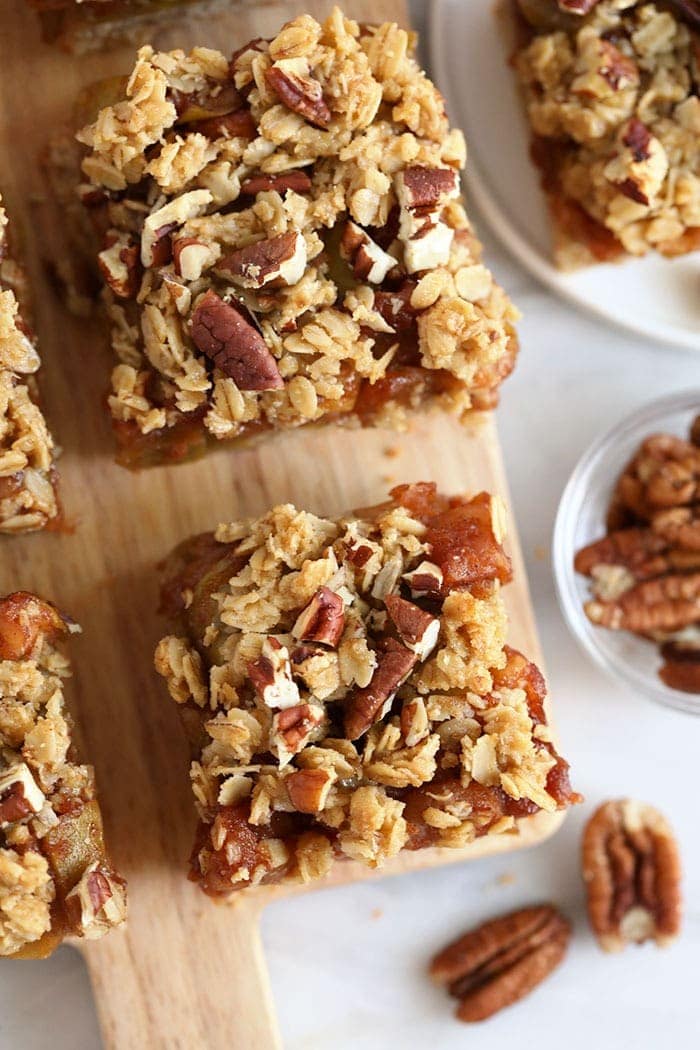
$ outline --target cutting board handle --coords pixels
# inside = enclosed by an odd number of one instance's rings
[[[172,900],[173,917],[171,922],[154,912],[149,922],[131,915],[128,930],[113,933],[103,940],[82,945],[92,983],[105,1050],[282,1050],[274,1013],[259,927],[260,910],[244,901],[218,906],[190,887],[201,899]]]

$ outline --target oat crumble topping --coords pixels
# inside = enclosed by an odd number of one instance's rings
[[[113,870],[106,855],[92,767],[77,763],[71,743],[71,727],[64,700],[63,681],[71,673],[58,639],[79,629],[48,603],[28,593],[17,592],[0,600],[0,956],[46,956],[67,934],[96,938],[124,920],[126,908],[125,883]]]
[[[59,514],[54,466],[57,450],[39,405],[36,378],[40,362],[33,335],[20,311],[27,303],[27,276],[10,255],[7,234],[8,219],[0,198],[0,533],[10,534],[41,529]]]
[[[535,136],[534,150],[550,200],[557,229],[556,259],[564,269],[626,254],[638,256],[653,250],[670,257],[700,248],[700,36],[700,15],[691,16],[691,5],[640,2],[636,0],[603,0],[587,5],[586,15],[563,14],[555,0],[517,0],[530,22],[514,65],[524,89],[528,116]]]
[[[567,765],[554,750],[543,707],[545,684],[537,668],[505,643],[507,625],[500,587],[510,579],[510,563],[502,548],[502,518],[497,501],[485,494],[451,499],[438,495],[432,483],[395,487],[386,503],[331,521],[283,504],[257,520],[235,521],[184,543],[171,555],[162,603],[178,629],[158,644],[154,663],[182,711],[192,742],[191,782],[201,823],[192,856],[192,876],[208,894],[225,897],[241,887],[287,879],[313,880],[327,874],[335,859],[348,858],[376,867],[402,850],[437,845],[461,848],[482,834],[517,833],[519,818],[540,810],[553,811],[577,800],[568,783]]]
[[[442,97],[413,58],[414,37],[396,25],[360,26],[335,10],[322,25],[305,15],[287,24],[273,41],[254,40],[231,57],[203,47],[163,54],[143,46],[125,89],[77,136],[84,146],[82,198],[103,242],[99,257],[116,358],[109,404],[121,449],[120,461],[130,466],[183,457],[207,441],[249,438],[265,430],[295,427],[324,420],[403,427],[416,408],[437,407],[462,417],[472,409],[491,407],[516,355],[515,310],[481,260],[481,250],[460,199],[458,174],[466,159],[463,135],[448,125]]]

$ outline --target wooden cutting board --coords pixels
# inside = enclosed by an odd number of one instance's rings
[[[63,249],[35,161],[52,130],[67,119],[77,89],[99,78],[132,69],[133,48],[75,59],[41,44],[35,18],[17,0],[0,11],[0,181],[33,282],[35,319],[44,361],[42,386],[52,427],[64,450],[60,465],[69,531],[4,540],[0,545],[0,592],[27,588],[57,602],[83,625],[83,635],[72,643],[75,707],[89,760],[95,763],[111,853],[129,883],[129,927],[83,948],[93,982],[104,1042],[110,1049],[265,1050],[279,1045],[258,927],[259,910],[279,892],[270,887],[244,894],[232,905],[215,905],[183,877],[194,828],[186,746],[175,707],[152,669],[152,651],[164,628],[156,614],[159,560],[182,538],[238,516],[261,513],[277,502],[290,501],[323,515],[381,500],[392,483],[431,478],[448,492],[488,489],[508,498],[494,422],[481,418],[466,429],[438,416],[419,421],[408,435],[332,430],[282,435],[250,451],[223,450],[197,463],[133,475],[113,464],[110,429],[102,403],[111,361],[102,324],[68,317],[46,277],[45,259],[57,259]],[[154,42],[163,47],[208,44],[229,52],[250,37],[271,35],[285,20],[305,10],[322,15],[331,4],[309,0],[301,3],[247,4],[219,19],[193,19],[184,29],[159,32]],[[393,874],[540,842],[558,826],[561,817],[540,814],[523,823],[520,838],[485,839],[463,851],[428,851],[399,857],[384,870]],[[510,541],[516,580],[507,590],[512,644],[541,659],[520,551],[511,518]],[[347,12],[363,21],[406,20],[402,0],[347,0]],[[372,873],[349,863],[338,866],[332,883],[371,877]]]

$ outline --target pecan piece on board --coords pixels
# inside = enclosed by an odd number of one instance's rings
[[[211,288],[200,300],[193,313],[191,321],[191,336],[198,349],[204,354],[226,375],[233,379],[240,389],[257,391],[283,388],[284,384],[275,359],[261,335],[232,304],[224,302]]]
[[[459,1000],[456,1017],[466,1023],[485,1020],[500,1010],[524,998],[554,970],[564,958],[570,936],[570,924],[553,905],[539,905],[525,908],[489,921],[463,935],[438,954],[431,963],[430,974],[436,981],[447,986],[451,995]]]
[[[627,799],[607,801],[596,810],[585,828],[582,843],[582,871],[587,890],[589,921],[602,950],[610,952],[619,951],[628,943],[642,943],[651,939],[659,946],[666,946],[678,936],[681,922],[681,868],[678,847],[672,830],[663,815],[652,806]]]

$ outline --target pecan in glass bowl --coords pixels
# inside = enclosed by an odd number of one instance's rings
[[[630,562],[626,551],[618,557],[603,558],[594,570],[583,563],[595,543],[615,535],[614,545],[619,546],[622,530],[631,537],[634,530],[642,537],[659,536],[656,510],[649,516],[643,503],[633,512],[619,507],[615,499],[621,476],[630,477],[630,469],[655,435],[670,435],[672,444],[695,443],[693,425],[700,412],[700,390],[686,390],[667,396],[642,407],[596,441],[579,461],[562,495],[554,531],[553,556],[559,600],[566,619],[575,637],[594,660],[618,681],[661,704],[700,715],[700,692],[687,691],[687,683],[676,681],[680,688],[670,686],[677,676],[668,676],[668,636],[700,636],[700,592],[694,595],[694,580],[700,581],[700,570],[693,562],[700,559],[700,553],[674,541],[644,558],[643,566]],[[673,609],[653,601],[651,591],[669,591]],[[666,621],[671,612],[682,614],[683,623]],[[630,606],[636,605],[630,630],[627,621]],[[693,498],[684,512],[694,514]],[[649,481],[643,468],[642,487]],[[597,616],[602,607],[606,616]]]

